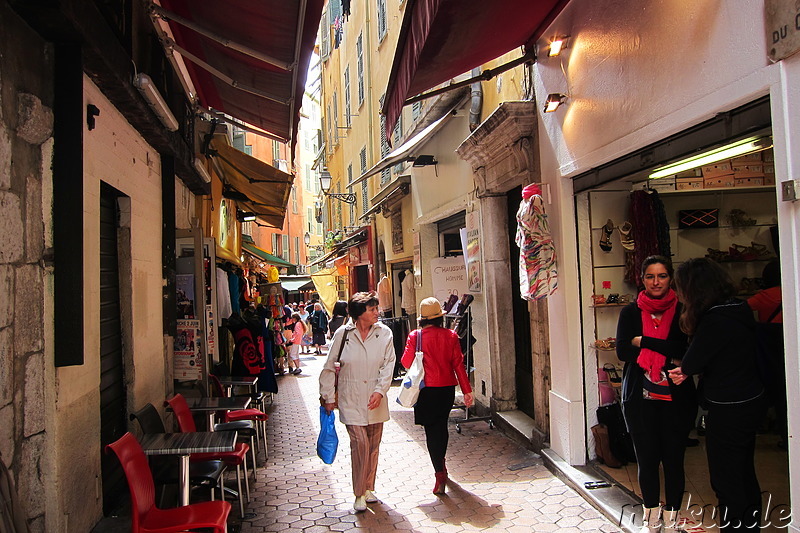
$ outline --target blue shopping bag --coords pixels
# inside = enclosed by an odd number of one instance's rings
[[[333,411],[329,412],[322,406],[320,406],[320,433],[317,442],[317,454],[325,464],[332,464],[336,456],[338,445],[338,438],[335,427],[335,415]]]

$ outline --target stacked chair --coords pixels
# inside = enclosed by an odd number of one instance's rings
[[[268,455],[266,428],[266,423],[270,416],[260,409],[252,408],[247,409],[234,411],[226,411],[223,416],[225,423],[234,423],[244,421],[249,421],[255,424],[257,432],[260,432],[262,438],[264,443],[265,461]],[[215,395],[219,397],[227,397],[227,394],[218,377],[210,373],[208,376],[213,388]],[[263,395],[261,402],[263,406]]]

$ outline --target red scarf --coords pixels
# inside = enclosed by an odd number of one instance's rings
[[[648,296],[645,291],[640,292],[637,299],[637,304],[641,311],[643,336],[651,337],[659,339],[667,339],[676,310],[677,302],[677,294],[670,289],[661,299],[655,299]],[[637,362],[644,371],[648,373],[652,382],[657,383],[661,381],[661,372],[666,362],[666,356],[646,348],[641,348]],[[651,315],[663,313],[660,319],[654,319]]]

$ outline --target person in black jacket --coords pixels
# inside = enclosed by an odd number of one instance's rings
[[[661,530],[660,487],[659,467],[663,464],[665,493],[664,520],[664,532],[678,531],[678,516],[684,492],[684,457],[688,434],[692,426],[697,408],[695,387],[692,379],[677,384],[668,379],[667,371],[679,365],[688,345],[688,338],[681,330],[678,323],[681,309],[676,293],[671,287],[673,269],[670,260],[662,256],[649,256],[643,261],[641,272],[644,288],[636,300],[621,310],[616,337],[617,355],[624,364],[622,391],[622,405],[625,421],[632,438],[638,465],[638,477],[645,509],[642,533],[654,533]]]
[[[681,329],[691,336],[691,342],[679,368],[669,371],[675,382],[696,374],[703,374],[700,381],[701,399],[708,410],[706,417],[706,446],[711,484],[717,499],[721,531],[758,530],[761,512],[761,495],[754,462],[756,432],[762,423],[766,407],[764,386],[759,375],[754,316],[746,302],[734,298],[736,290],[727,273],[719,264],[707,258],[697,258],[682,263],[676,272],[676,288],[684,306],[680,321]]]

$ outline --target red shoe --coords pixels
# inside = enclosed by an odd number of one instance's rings
[[[448,476],[446,471],[442,472],[436,472],[435,477],[436,475],[436,482],[432,492],[437,495],[444,494],[445,492],[446,484],[448,480]]]

